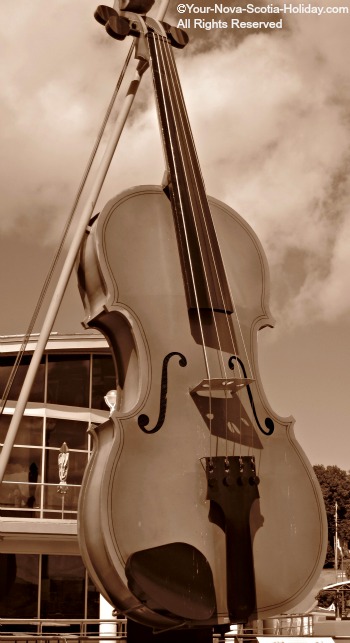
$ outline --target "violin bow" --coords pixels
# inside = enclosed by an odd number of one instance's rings
[[[13,416],[6,435],[0,457],[0,483],[2,482],[15,440],[20,422],[23,416],[39,365],[60,306],[81,245],[82,240],[90,220],[94,213],[95,206],[103,185],[125,124],[141,81],[144,72],[149,65],[140,60],[134,77],[130,84],[112,130],[89,194],[87,198],[68,251],[39,335],[16,406]],[[166,13],[170,0],[161,0],[157,14],[157,20],[162,20]],[[125,9],[128,4],[132,4],[136,0],[114,0],[114,9],[110,8],[110,12],[118,13],[117,9],[120,5]],[[140,0],[139,5],[152,5],[149,0]]]

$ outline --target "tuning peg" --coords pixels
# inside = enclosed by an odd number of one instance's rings
[[[94,16],[97,21],[104,26],[105,26],[109,19],[113,16],[118,16],[117,11],[114,9],[108,6],[104,5],[99,5],[95,11]]]
[[[116,14],[111,16],[108,20],[105,26],[107,33],[112,37],[118,40],[123,40],[126,36],[130,34],[130,25],[129,20]]]
[[[172,26],[165,22],[161,22],[166,32],[168,38],[172,46],[176,48],[181,49],[187,45],[189,41],[189,37],[187,32],[177,27]]]

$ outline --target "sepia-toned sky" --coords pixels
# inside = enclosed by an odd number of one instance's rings
[[[272,409],[283,416],[294,415],[296,436],[313,464],[334,464],[350,470],[350,324],[350,212],[350,69],[350,14],[330,14],[284,13],[282,29],[272,29],[190,28],[191,43],[177,57],[181,79],[208,193],[231,205],[252,225],[264,246],[270,267],[271,283],[270,307],[277,325],[259,333],[259,353],[262,380]],[[97,0],[18,0],[0,0],[1,217],[0,261],[1,335],[24,332],[28,325],[129,45],[112,40],[93,18]],[[146,73],[96,209],[120,190],[133,185],[162,183],[164,164],[150,80]],[[84,313],[73,277],[54,328],[62,332],[80,332]],[[177,3],[171,0],[168,20],[173,23],[196,15],[176,12]],[[317,0],[319,8],[346,6],[345,1]],[[231,16],[195,14],[206,20],[231,20]],[[245,19],[266,20],[281,18],[264,13]],[[233,0],[224,6],[245,5]],[[211,0],[204,6],[215,7]]]

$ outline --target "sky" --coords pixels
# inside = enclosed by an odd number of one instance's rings
[[[345,0],[317,0],[317,6],[334,11],[320,15],[303,11],[308,3],[287,3],[303,12],[282,14],[256,13],[242,20],[278,20],[282,17],[282,28],[239,29],[230,27],[231,14],[177,12],[177,2],[171,0],[167,20],[176,25],[180,19],[191,19],[189,45],[177,54],[180,75],[208,194],[220,199],[238,211],[254,229],[263,244],[269,264],[271,284],[270,305],[276,327],[259,332],[259,359],[262,382],[272,410],[283,416],[294,415],[296,436],[312,464],[336,465],[350,471],[349,426],[350,297],[349,292],[350,256],[350,145],[350,15],[338,12]],[[64,226],[130,43],[113,41],[93,18],[96,0],[18,0],[0,0],[0,111],[0,182],[2,202],[0,221],[0,335],[25,333]],[[97,212],[111,196],[132,185],[162,183],[164,163],[149,73],[146,72],[96,207]],[[73,274],[53,329],[59,332],[81,332],[84,313]],[[282,1],[253,3],[255,7],[284,7]],[[189,6],[215,8],[215,3],[210,0]],[[229,1],[224,7],[246,6],[246,2]],[[208,26],[194,26],[194,18],[205,20]],[[228,23],[228,28],[218,26],[219,21]],[[41,316],[34,330],[40,331]]]

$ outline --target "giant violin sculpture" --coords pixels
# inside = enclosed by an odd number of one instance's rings
[[[95,447],[82,484],[78,527],[82,556],[95,585],[119,612],[156,629],[230,622],[240,623],[281,613],[295,606],[312,587],[324,562],[326,521],[322,497],[312,468],[294,437],[291,418],[281,419],[272,413],[264,395],[257,367],[256,335],[261,327],[273,324],[268,309],[268,271],[262,247],[249,225],[233,209],[206,195],[171,48],[186,44],[186,36],[182,31],[133,12],[118,13],[102,5],[95,15],[113,37],[121,38],[130,32],[139,39],[139,58],[150,59],[167,164],[165,186],[136,186],[112,199],[91,223],[82,247],[78,272],[81,292],[87,313],[86,325],[101,330],[112,348],[117,372],[117,403],[109,420],[92,431]]]

